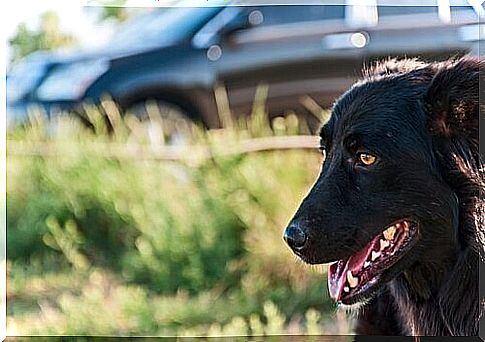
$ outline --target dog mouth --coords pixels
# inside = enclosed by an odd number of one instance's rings
[[[331,298],[337,302],[350,305],[355,303],[371,295],[373,290],[377,288],[381,282],[383,272],[387,270],[399,261],[404,254],[409,251],[412,246],[416,236],[418,225],[417,223],[409,220],[402,220],[388,226],[383,232],[378,235],[362,249],[348,258],[337,261],[330,265],[328,269],[328,286]]]

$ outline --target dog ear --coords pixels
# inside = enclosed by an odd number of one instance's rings
[[[483,212],[485,203],[481,200],[482,190],[485,186],[483,171],[484,164],[479,151],[479,114],[480,110],[479,89],[479,84],[483,82],[479,74],[484,72],[484,63],[478,59],[467,57],[452,63],[443,63],[436,66],[436,71],[431,81],[424,99],[429,116],[429,128],[432,135],[435,154],[443,177],[453,190],[460,205],[460,210],[464,210],[462,230],[459,238],[463,246],[470,246],[485,260],[485,236],[481,231],[483,215],[475,215]]]
[[[435,75],[432,80],[425,96],[425,104],[430,116],[429,119],[429,126],[433,135],[449,139],[454,138],[461,137],[478,144],[479,120],[479,73],[484,71],[484,63],[477,58],[465,57],[453,63],[445,63],[438,65]]]

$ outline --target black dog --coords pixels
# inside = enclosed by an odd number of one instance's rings
[[[426,64],[415,60],[389,61],[381,63],[364,72],[364,78],[339,98],[334,106],[330,120],[321,130],[321,149],[327,154],[320,175],[286,230],[284,238],[295,253],[309,264],[332,263],[327,271],[330,296],[339,303],[349,305],[363,302],[355,330],[357,334],[402,335],[478,335],[478,325],[483,309],[483,298],[479,298],[479,260],[483,261],[485,241],[484,232],[484,201],[479,194],[484,187],[483,162],[479,154],[479,73],[485,65],[482,61],[467,56],[457,61]]]

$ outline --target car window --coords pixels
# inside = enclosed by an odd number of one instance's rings
[[[379,17],[391,16],[404,15],[427,14],[434,14],[438,17],[438,8],[435,6],[378,6],[378,13]]]
[[[457,21],[461,19],[467,19],[474,20],[478,19],[478,14],[472,6],[452,6],[451,9],[451,18],[452,22]]]
[[[439,17],[439,13],[438,6],[378,6],[378,11],[379,17],[402,15],[430,14],[430,17]],[[478,15],[475,9],[471,6],[450,6],[449,9],[450,9],[451,21],[457,21],[461,19],[477,19]]]
[[[27,57],[15,64],[10,71],[7,78],[7,101],[14,102],[20,99],[33,89],[43,76],[44,76],[49,65],[48,61],[44,58],[39,58],[34,54]]]
[[[344,19],[345,13],[345,6],[341,5],[307,5],[303,6],[299,5],[283,5],[279,6],[268,6],[250,7],[247,9],[248,13],[258,12],[257,21],[258,26],[268,26],[284,24],[289,24],[301,22],[337,19]]]
[[[203,24],[221,10],[221,7],[172,7],[170,8],[157,8],[152,10],[147,14],[138,16],[121,27],[114,35],[111,44],[114,45],[148,45],[176,41],[190,36]]]

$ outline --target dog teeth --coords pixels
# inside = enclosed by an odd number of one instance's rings
[[[365,261],[364,264],[364,268],[366,268],[370,266],[372,264],[368,261]]]
[[[396,231],[400,225],[400,223],[397,224],[392,226],[387,229],[383,232],[384,238],[389,241],[393,239]]]
[[[358,278],[353,276],[351,271],[349,269],[347,272],[347,280],[349,284],[350,288],[355,288],[358,284]]]
[[[382,240],[381,238],[380,243],[380,251],[382,251],[390,245],[390,242],[387,240]]]
[[[348,292],[347,293],[350,291],[349,287],[345,286],[344,288],[344,292]]]
[[[372,251],[371,254],[371,261],[374,261],[381,256],[381,253],[379,252]]]

